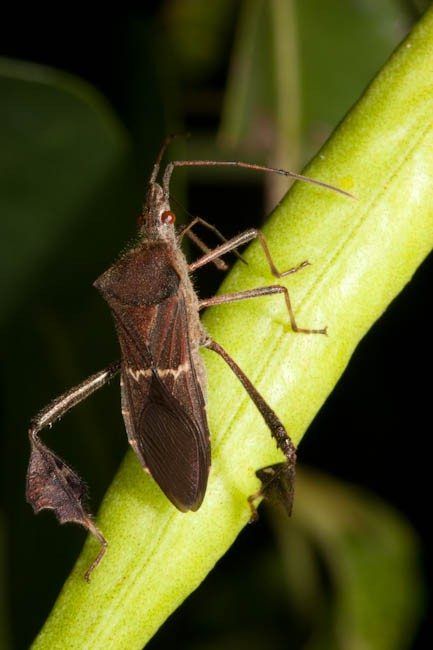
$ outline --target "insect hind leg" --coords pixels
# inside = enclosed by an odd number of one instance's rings
[[[275,464],[259,469],[256,474],[262,484],[258,491],[248,497],[248,502],[251,512],[250,524],[258,519],[258,515],[256,503],[258,500],[263,498],[278,502],[283,505],[288,515],[291,516],[293,507],[295,480],[296,452],[294,449],[294,458],[290,458],[285,462]]]
[[[100,543],[101,547],[97,556],[85,574],[85,579],[89,581],[91,573],[100,561],[105,552],[107,543],[102,533],[96,526],[91,515],[87,509],[87,489],[85,484],[74,470],[69,467],[63,460],[43,443],[38,434],[45,428],[50,426],[67,412],[105,384],[119,371],[120,363],[115,363],[105,369],[95,374],[57,398],[46,407],[32,420],[29,432],[29,438],[31,446],[31,454],[27,473],[26,498],[36,514],[45,508],[53,511],[60,523],[73,522],[81,525],[89,531]]]
[[[256,501],[264,497],[269,498],[275,498],[283,504],[288,514],[291,514],[293,501],[297,458],[296,449],[279,418],[263,398],[242,370],[224,349],[214,340],[208,337],[203,345],[220,355],[238,378],[254,403],[262,416],[276,442],[278,448],[282,451],[286,458],[285,462],[264,467],[256,472],[257,477],[261,480],[262,485],[258,492],[247,498],[251,511],[251,521],[257,520]]]

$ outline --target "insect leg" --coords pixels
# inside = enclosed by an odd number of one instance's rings
[[[179,232],[178,237],[179,241],[182,241],[183,236],[187,236],[204,254],[209,253],[211,249],[194,233],[192,232],[192,228],[195,223],[197,223],[200,218],[196,217],[189,225],[183,227]],[[218,270],[224,271],[228,270],[228,266],[221,258],[217,258],[212,260],[213,264],[217,267]]]
[[[201,267],[213,261],[215,259],[233,250],[257,237],[255,229],[249,229],[220,245],[189,265],[189,271],[192,272]]]
[[[211,306],[215,306],[227,303],[235,302],[253,298],[276,294],[283,294],[284,296],[292,330],[297,333],[314,334],[327,334],[327,328],[317,329],[311,329],[301,328],[297,325],[290,299],[289,293],[286,287],[279,285],[270,285],[272,286],[261,287],[234,293],[220,295],[205,299],[199,301],[199,308],[202,309]]]
[[[195,216],[191,222],[183,226],[179,233],[179,240],[192,229],[195,225],[199,224],[207,228],[215,234],[221,241],[226,242],[227,240],[217,228],[213,225],[209,223],[201,217]]]
[[[87,493],[85,484],[75,472],[57,455],[42,442],[39,436],[40,431],[47,427],[51,427],[53,423],[74,407],[108,382],[120,370],[120,362],[112,364],[105,369],[95,374],[57,398],[32,419],[29,434],[31,453],[27,474],[26,495],[27,500],[32,506],[35,514],[44,509],[51,509],[61,523],[74,522],[83,526],[98,539],[101,545],[100,551],[85,574],[85,579],[89,580],[91,573],[100,561],[105,552],[107,543],[103,535],[96,526],[85,504]]]
[[[193,227],[198,224],[205,227],[217,236],[220,241],[227,242],[227,238],[213,225],[209,223],[201,217],[195,217],[190,223],[183,227],[179,233],[178,237],[180,242],[184,235],[186,235],[200,247],[203,252],[208,253],[212,250],[203,244],[195,234],[190,232]],[[233,249],[233,253],[243,262],[246,264],[246,262],[236,249]],[[221,261],[224,267],[217,267],[223,270],[227,270],[227,265]]]
[[[293,274],[311,264],[306,260],[295,266],[283,272],[278,271],[270,253],[266,238],[261,231],[252,228],[243,232],[214,249],[188,266],[191,273],[201,267],[207,264],[217,257],[225,254],[255,239],[258,239],[268,262],[272,274],[278,278],[284,277]]]
[[[291,514],[293,501],[296,460],[296,449],[279,418],[263,398],[242,370],[224,349],[211,338],[207,338],[203,346],[219,354],[228,365],[240,381],[261,414],[276,442],[277,446],[285,455],[287,461],[259,469],[256,474],[263,484],[259,491],[247,498],[252,512],[252,520],[257,517],[255,501],[264,496],[277,496],[283,503],[289,515]]]

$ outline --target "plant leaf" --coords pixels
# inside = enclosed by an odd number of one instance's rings
[[[318,473],[304,470],[298,474],[296,510],[292,522],[288,526],[286,518],[280,517],[276,520],[280,542],[288,569],[288,587],[301,615],[310,619],[309,624],[313,629],[305,650],[316,650],[327,647],[337,650],[357,650],[362,647],[377,650],[392,650],[409,647],[415,624],[419,616],[423,600],[418,541],[408,524],[388,506],[377,498]],[[314,558],[319,554],[330,581],[330,591],[321,586],[318,574],[322,570],[313,559],[314,568],[306,571],[304,562],[299,562],[299,548],[304,554],[309,547],[315,550],[308,557]]]
[[[127,148],[126,134],[101,96],[92,88],[82,81],[54,70],[33,64],[0,59],[0,137],[3,143],[0,167],[0,238],[9,244],[3,248],[0,263],[0,318],[16,307],[19,297],[24,298],[41,266],[66,235],[68,229],[85,215],[87,204],[124,158]]]
[[[364,0],[354,3],[342,3],[337,0],[329,0],[325,3],[319,0],[244,0],[233,53],[220,133],[221,141],[233,149],[243,152],[253,152],[262,157],[268,153],[272,144],[276,145],[274,165],[279,165],[278,149],[286,148],[287,166],[297,159],[297,147],[302,160],[306,161],[323,142],[380,66],[408,30],[409,14],[397,0],[387,0],[381,3]],[[300,116],[302,116],[302,143],[297,143],[297,137],[293,137],[293,129],[298,132]]]
[[[230,18],[237,3],[232,0],[215,0],[207,4],[198,3],[194,0],[173,0],[166,9],[166,22],[170,35],[175,47],[177,61],[185,77],[196,79],[212,73],[221,59],[229,32]]]
[[[337,0],[329,0],[325,3],[318,0],[296,0],[298,31],[300,74],[301,80],[303,148],[304,161],[308,159],[325,140],[374,75],[378,67],[390,54],[407,32],[410,24],[408,11],[399,0],[385,0],[379,3],[370,0],[342,3]]]

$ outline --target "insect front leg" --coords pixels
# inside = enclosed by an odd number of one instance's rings
[[[207,338],[203,346],[214,351],[222,357],[240,381],[261,414],[276,442],[277,446],[284,454],[286,458],[285,462],[265,467],[255,473],[262,483],[260,490],[248,498],[248,502],[251,509],[251,520],[257,519],[257,511],[255,503],[260,497],[277,497],[283,504],[289,515],[291,514],[293,501],[296,469],[296,448],[278,417],[257,390],[242,370],[224,349],[211,338]]]
[[[32,419],[29,434],[31,453],[27,474],[26,497],[36,514],[45,508],[53,510],[60,523],[74,522],[83,526],[98,539],[101,545],[101,550],[85,574],[85,579],[89,580],[90,574],[100,561],[105,551],[107,543],[103,535],[94,523],[91,515],[86,508],[87,489],[84,483],[76,473],[56,454],[41,441],[39,434],[44,428],[49,427],[71,409],[104,385],[119,371],[120,364],[118,362],[95,374],[57,398]]]
[[[200,225],[205,227],[218,237],[219,241],[226,243],[228,240],[216,227],[200,217],[195,217],[192,221],[181,229],[178,235],[179,242],[182,238],[182,237],[186,235],[199,247],[202,252],[206,254],[211,252],[210,248],[206,246],[200,238],[196,234],[192,232],[192,228],[196,225]],[[212,261],[218,269],[224,271],[228,269],[228,265],[224,261],[219,258],[214,258]],[[246,264],[246,262],[236,249],[233,249],[233,253],[243,262]]]
[[[195,224],[201,223],[205,224],[212,230],[214,230],[212,226],[205,221],[199,217],[195,217],[190,223],[184,226],[179,230],[178,235],[179,244],[185,235],[205,254],[210,252],[211,250],[192,230]],[[218,270],[224,271],[228,270],[228,266],[222,259],[216,258],[212,262]],[[222,235],[223,241],[225,240]]]
[[[278,271],[270,253],[266,238],[259,229],[251,228],[220,245],[197,260],[188,266],[191,273],[201,267],[211,262],[216,258],[233,251],[239,247],[255,239],[258,239],[266,258],[272,274],[278,278],[285,277],[295,273],[311,264],[306,260],[295,266],[283,272]]]

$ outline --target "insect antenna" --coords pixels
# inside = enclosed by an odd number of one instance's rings
[[[161,162],[166,150],[173,140],[179,137],[184,137],[186,138],[190,137],[190,133],[174,133],[166,136],[161,146],[156,159],[152,172],[150,179],[150,184],[155,183],[159,172]]]
[[[165,169],[163,177],[163,188],[164,192],[168,197],[170,180],[175,167],[189,166],[200,167],[237,167],[257,171],[274,173],[319,186],[333,191],[351,198],[355,199],[356,197],[346,191],[322,181],[286,170],[262,165],[247,163],[239,161],[223,161],[201,160],[179,160],[168,163]]]

